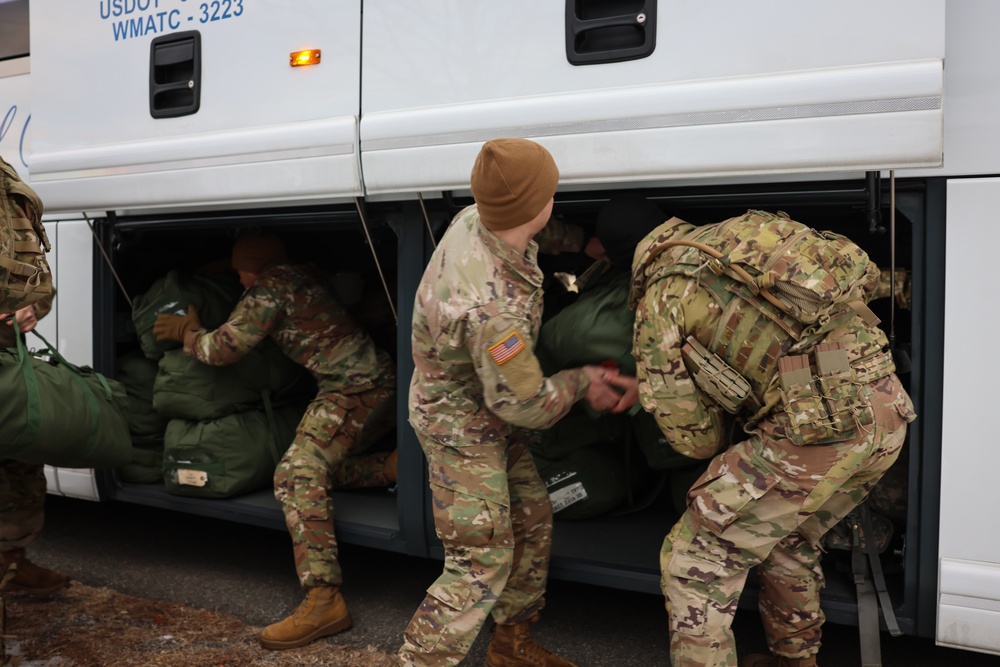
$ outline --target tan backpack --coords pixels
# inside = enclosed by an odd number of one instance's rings
[[[22,181],[13,167],[0,156],[0,176],[2,183],[0,190],[0,314],[12,313],[53,293],[52,275],[44,254],[50,250],[50,245],[41,220],[43,205],[36,193]]]

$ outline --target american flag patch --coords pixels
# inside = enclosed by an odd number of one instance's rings
[[[513,332],[498,343],[487,349],[495,362],[499,365],[504,364],[524,349],[525,346],[521,337],[515,332]]]

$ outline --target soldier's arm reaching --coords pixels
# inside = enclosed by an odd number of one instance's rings
[[[622,400],[621,395],[602,380],[606,370],[598,367],[585,367],[564,370],[545,378],[533,350],[533,343],[527,333],[527,323],[516,317],[501,314],[473,327],[468,338],[469,350],[476,372],[483,384],[485,404],[489,410],[508,423],[526,428],[539,429],[550,427],[567,413],[575,402],[584,398],[599,411],[615,408]]]
[[[260,285],[256,285],[247,290],[228,318],[227,322],[214,331],[196,330],[188,331],[184,337],[184,348],[187,353],[204,363],[217,366],[229,365],[241,359],[274,329],[283,310],[280,300],[271,291]]]

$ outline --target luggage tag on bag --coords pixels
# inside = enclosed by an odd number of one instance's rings
[[[203,487],[207,485],[208,479],[208,473],[200,470],[182,469],[177,469],[177,478],[178,484],[199,487]]]

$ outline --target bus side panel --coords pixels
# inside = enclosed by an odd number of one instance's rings
[[[782,0],[763,12],[753,4],[727,3],[727,22],[717,21],[717,5],[690,1],[658,3],[656,48],[644,59],[575,66],[568,59],[566,3],[394,2],[366,6],[363,29],[361,149],[365,188],[368,194],[467,187],[469,169],[481,142],[496,136],[533,137],[554,151],[563,184],[654,183],[667,179],[860,170],[937,165],[941,162],[944,34],[944,1],[866,3],[856,0],[825,8]],[[908,30],[884,30],[905,15]],[[440,35],[428,49],[428,35]],[[577,8],[598,4],[580,1]]]
[[[24,181],[29,182],[29,162],[30,146],[28,128],[30,120],[30,60],[26,57],[0,62],[0,153],[8,163],[12,165]]]
[[[947,225],[943,410],[940,496],[941,500],[937,640],[940,644],[983,651],[1000,652],[1000,638],[995,631],[1000,625],[1000,534],[995,530],[996,514],[991,490],[996,488],[996,472],[1000,467],[1000,449],[991,415],[996,412],[996,378],[1000,376],[1000,356],[991,348],[994,332],[1000,329],[1000,314],[990,293],[990,269],[995,263],[996,248],[1000,248],[1000,226],[991,223],[989,215],[1000,195],[1000,178],[950,181],[947,192]]]
[[[357,117],[359,105],[360,2],[309,0],[293,3],[235,1],[222,3],[95,2],[66,4],[55,0],[33,0],[31,7],[33,101],[35,143],[33,157],[36,186],[50,210],[177,207],[354,196],[360,192],[357,151]],[[152,72],[151,64],[171,55],[153,55],[153,40],[196,30],[200,40],[200,76],[192,75],[192,86],[201,92],[197,112],[173,117],[153,117],[151,95],[166,64]],[[306,49],[320,49],[320,63],[292,68],[290,54]]]
[[[996,127],[996,119],[1000,117],[1000,87],[998,83],[996,63],[1000,61],[1000,42],[995,37],[995,26],[1000,24],[1000,3],[976,2],[948,2],[946,14],[946,55],[945,82],[946,110],[944,116],[945,148],[942,170],[905,172],[904,176],[980,175],[1000,173],[1000,132]]]

